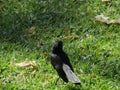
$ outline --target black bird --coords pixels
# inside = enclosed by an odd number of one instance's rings
[[[62,41],[56,41],[54,45],[53,45],[51,57],[51,63],[54,68],[57,72],[59,76],[60,77],[61,77],[63,81],[68,82],[69,81],[76,84],[80,84],[80,80],[78,78],[74,73],[73,67],[72,66],[67,55],[62,49],[63,45]]]

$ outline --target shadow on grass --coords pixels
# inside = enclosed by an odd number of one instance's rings
[[[73,86],[69,86],[68,89],[69,90],[83,90],[81,85],[77,85]]]
[[[28,29],[32,27],[37,27],[37,35],[34,35],[36,36],[31,38],[35,38],[32,40],[36,39],[36,37],[41,36],[43,34],[49,31],[52,33],[54,33],[53,29],[54,27],[54,30],[61,26],[64,27],[66,22],[66,24],[73,22],[71,21],[75,19],[74,14],[76,7],[76,2],[78,2],[79,1],[72,2],[74,1],[67,2],[66,0],[65,2],[61,1],[55,1],[57,0],[49,1],[32,1],[32,0],[28,2],[22,0],[15,3],[13,2],[15,1],[11,1],[7,2],[5,1],[4,0],[3,5],[0,9],[0,14],[1,12],[0,19],[0,29],[1,27],[0,34],[0,39],[3,41],[13,43],[20,42],[24,43],[29,40],[26,35]],[[81,3],[80,2],[77,6],[80,6]],[[73,8],[69,9],[71,7],[69,6],[74,6]],[[69,5],[66,5],[67,4]]]

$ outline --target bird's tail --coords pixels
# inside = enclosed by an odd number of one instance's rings
[[[63,69],[69,81],[75,84],[80,84],[80,80],[78,78],[70,68],[68,65],[64,64],[63,65]]]

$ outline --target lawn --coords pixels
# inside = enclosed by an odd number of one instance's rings
[[[114,19],[120,16],[120,0],[112,0],[108,2],[102,2],[102,0],[1,0],[0,3],[0,90],[120,90],[120,24],[107,24],[103,22],[97,21],[95,20],[95,16],[103,14],[111,19]],[[57,40],[63,41],[64,46],[64,50],[68,55],[73,66],[76,74],[79,78],[81,82],[81,85],[75,85],[71,83],[65,83],[60,79],[55,86],[56,79],[57,81],[58,76],[56,72],[50,63],[49,54],[50,56],[52,45]],[[13,64],[23,62],[25,61],[35,61],[37,65],[37,68],[30,69],[18,67]]]

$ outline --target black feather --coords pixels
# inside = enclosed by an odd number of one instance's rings
[[[66,53],[62,50],[63,45],[62,41],[56,41],[54,45],[53,45],[51,57],[51,63],[54,68],[57,72],[59,76],[64,80],[62,81],[68,82],[69,81],[76,84],[80,84],[80,81],[79,80],[73,72],[74,72],[73,68]]]

